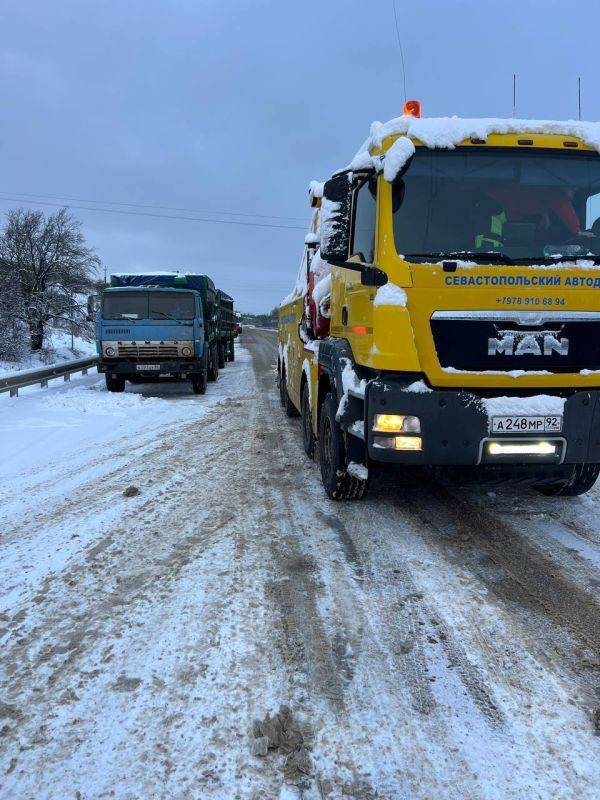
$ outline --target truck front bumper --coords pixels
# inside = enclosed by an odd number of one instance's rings
[[[490,422],[480,395],[469,391],[435,390],[424,392],[407,391],[405,380],[386,377],[369,382],[365,394],[365,435],[369,458],[375,461],[414,465],[551,464],[600,463],[600,390],[574,392],[566,400],[564,406],[562,432],[556,433],[491,434]],[[421,450],[400,450],[379,446],[380,434],[373,432],[375,414],[399,414],[419,417]],[[550,442],[556,445],[554,455],[523,455],[505,454],[490,457],[489,448],[490,440],[503,444]],[[510,394],[509,390],[498,394]]]
[[[203,363],[201,359],[193,359],[164,361],[160,360],[144,362],[106,359],[100,359],[97,372],[126,376],[151,377],[188,375],[200,373],[203,368]]]

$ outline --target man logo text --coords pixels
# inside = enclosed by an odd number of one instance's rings
[[[569,340],[565,338],[558,338],[551,334],[526,333],[528,334],[506,334],[499,338],[489,337],[488,342],[488,355],[492,356],[496,355],[519,356],[525,355],[540,356],[551,356],[555,354],[561,356],[567,356],[569,352]]]

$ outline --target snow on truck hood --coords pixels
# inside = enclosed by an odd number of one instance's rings
[[[502,118],[462,118],[456,117],[420,118],[409,116],[401,116],[384,123],[376,121],[372,123],[369,136],[356,154],[355,158],[373,148],[380,148],[386,138],[396,135],[403,135],[412,140],[418,140],[430,148],[453,149],[463,141],[472,138],[484,140],[491,134],[553,134],[576,137],[600,153],[600,123],[571,120],[562,121]]]
[[[427,147],[434,149],[455,149],[461,142],[473,138],[485,141],[490,134],[551,134],[576,137],[600,153],[600,123],[569,120],[564,121],[493,118],[461,118],[457,117],[419,118],[411,116],[401,116],[384,123],[376,121],[372,123],[370,133],[346,169],[357,170],[381,166],[381,156],[372,156],[370,151],[381,147],[385,139],[391,136],[400,136],[387,152],[384,162],[384,177],[391,182],[414,152],[413,140],[417,140]]]
[[[414,139],[431,149],[455,149],[461,142],[473,138],[485,141],[490,134],[520,134],[559,135],[575,137],[600,153],[600,122],[569,120],[564,121],[504,118],[474,118],[444,117],[420,118],[404,114],[386,122],[374,121],[370,127],[370,133],[349,164],[337,172],[349,170],[384,169],[385,180],[392,181],[414,152]],[[399,136],[382,159],[381,155],[371,156],[371,150],[381,148],[384,140],[391,136]],[[314,180],[309,183],[309,197],[322,196],[322,183]]]

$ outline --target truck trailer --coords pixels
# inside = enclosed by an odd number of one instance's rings
[[[483,119],[421,119],[419,102],[408,101],[403,115],[385,124],[374,123],[369,138],[351,162],[323,183],[312,181],[309,191],[312,216],[295,287],[279,308],[278,377],[281,402],[288,416],[301,415],[305,453],[317,452],[324,489],[333,500],[363,497],[373,473],[385,465],[398,465],[408,474],[445,468],[525,481],[547,495],[578,495],[592,488],[600,468],[600,123]]]
[[[218,302],[219,306],[218,329],[219,355],[219,367],[223,368],[228,361],[234,361],[235,357],[234,342],[237,333],[236,328],[234,306],[233,298],[221,290],[218,290]]]
[[[189,381],[195,393],[206,393],[207,381],[218,380],[221,342],[220,320],[221,316],[220,294],[210,277],[201,274],[156,272],[134,274],[124,273],[111,275],[111,287],[102,291],[97,319],[97,350],[100,357],[98,371],[104,373],[108,390],[114,392],[123,392],[127,380],[137,383],[162,380]]]

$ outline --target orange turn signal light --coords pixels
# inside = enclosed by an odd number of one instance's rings
[[[412,116],[417,118],[421,118],[421,105],[420,101],[416,100],[407,100],[404,105],[403,112],[403,116]]]

